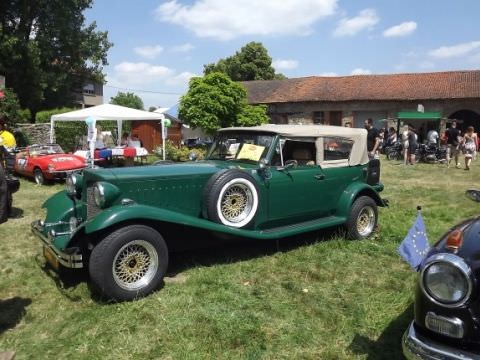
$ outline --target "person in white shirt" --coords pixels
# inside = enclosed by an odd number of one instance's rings
[[[436,145],[438,144],[439,136],[438,132],[434,129],[432,129],[428,131],[427,136],[427,140],[429,145]]]

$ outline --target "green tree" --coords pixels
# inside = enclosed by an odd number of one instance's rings
[[[19,102],[15,93],[9,89],[0,88],[0,116],[1,118],[5,117],[8,124],[15,123],[21,121],[20,110]]]
[[[285,78],[283,74],[275,74],[275,69],[271,66],[272,60],[263,44],[259,42],[250,42],[244,46],[232,56],[219,60],[216,64],[212,63],[204,65],[204,74],[207,75],[213,72],[221,72],[227,74],[232,80],[237,81],[266,80],[270,80],[274,79],[276,75]]]
[[[0,2],[0,73],[5,75],[7,86],[13,89],[18,96],[21,106],[30,110],[33,118],[38,110],[59,107],[71,104],[73,92],[80,91],[86,81],[104,82],[103,66],[107,64],[107,51],[113,45],[108,41],[107,32],[97,31],[95,22],[86,26],[83,11],[91,7],[93,0],[14,0]]]
[[[128,93],[118,92],[116,96],[111,98],[110,104],[111,103],[112,104],[119,105],[131,108],[142,110],[144,109],[144,105],[142,99],[138,96],[133,93],[127,92]]]
[[[248,104],[246,98],[246,90],[242,85],[231,80],[225,73],[213,72],[201,78],[191,78],[188,92],[181,98],[179,108],[179,117],[193,127],[199,127],[209,134],[212,134],[221,127],[240,126],[252,126],[267,122],[266,107],[262,106],[256,107]]]

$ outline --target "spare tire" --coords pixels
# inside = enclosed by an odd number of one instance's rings
[[[236,169],[227,169],[219,172],[212,176],[205,186],[203,198],[204,202],[204,216],[212,221],[232,227],[239,228],[244,228],[251,224],[258,209],[259,199],[259,194],[258,187],[255,180],[251,175],[244,171]]]

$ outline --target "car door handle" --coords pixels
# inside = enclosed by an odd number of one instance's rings
[[[325,177],[326,176],[322,174],[318,174],[314,176],[315,178],[315,179],[319,180],[323,180]]]

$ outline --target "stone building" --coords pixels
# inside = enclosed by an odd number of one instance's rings
[[[463,129],[470,125],[480,130],[480,71],[451,71],[447,72],[367,75],[336,77],[310,77],[281,80],[258,81],[242,82],[247,89],[249,104],[264,104],[268,106],[268,112],[272,123],[344,125],[348,121],[355,127],[362,127],[365,119],[372,118],[376,127],[395,126],[400,113],[408,112],[408,117],[401,122],[412,122],[419,129],[426,129],[431,127],[444,128],[449,119],[458,119]],[[418,109],[424,110],[423,114],[415,115]],[[436,114],[434,118],[428,120],[428,114]]]

